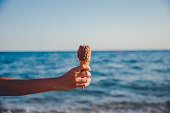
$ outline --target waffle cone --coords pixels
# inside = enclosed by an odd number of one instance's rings
[[[79,61],[80,65],[89,65],[90,62],[86,61]]]

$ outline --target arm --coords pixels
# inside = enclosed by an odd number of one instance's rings
[[[75,88],[88,86],[90,83],[91,78],[80,78],[83,77],[90,77],[90,73],[88,71],[78,72],[81,70],[90,70],[90,67],[85,65],[83,66],[79,66],[75,68],[72,69],[68,72],[62,76],[56,78],[52,78],[34,79],[20,79],[4,78],[0,78],[0,96],[16,96],[32,94],[45,92],[55,90],[68,90],[75,89]]]
[[[56,84],[55,82],[57,78],[53,78],[41,79],[13,79],[5,78],[1,78],[0,81],[0,96],[17,96],[30,94],[39,93],[43,92],[50,91],[54,90],[54,85]]]

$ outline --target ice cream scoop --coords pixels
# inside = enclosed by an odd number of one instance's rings
[[[77,57],[78,55],[80,65],[89,65],[91,57],[91,49],[89,45],[81,45],[80,44],[79,49],[77,52]],[[81,88],[84,90],[84,87]],[[83,70],[82,69],[82,71],[83,71]]]

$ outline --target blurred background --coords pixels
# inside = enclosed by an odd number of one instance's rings
[[[0,0],[0,78],[45,78],[61,76],[72,68],[79,65],[79,61],[76,52],[80,44],[89,44],[92,49],[92,58],[90,63],[92,76],[92,80],[90,85],[86,87],[84,91],[80,88],[69,91],[53,91],[44,93],[22,96],[0,97],[0,112],[5,113],[92,113],[169,113],[170,109],[170,42],[170,0],[145,0],[141,1],[131,0],[88,0],[84,1],[76,0],[31,0],[27,1],[19,0]]]

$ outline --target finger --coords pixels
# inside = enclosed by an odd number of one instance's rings
[[[82,84],[77,84],[77,87],[85,87],[85,83],[80,83]]]
[[[74,71],[78,71],[76,72],[83,70],[89,70],[87,71],[91,70],[90,67],[91,66],[85,65],[81,65],[72,69],[74,69]]]
[[[85,87],[89,85],[91,83],[89,82],[87,83],[85,83]]]
[[[89,83],[91,80],[91,78],[79,78],[77,81],[77,83],[81,84],[82,83]]]
[[[90,77],[91,75],[91,73],[87,71],[81,71],[83,72],[78,72],[80,73],[76,74],[76,77]]]
[[[77,87],[85,87],[89,85],[90,83],[91,82],[87,83],[82,83],[77,85]]]

